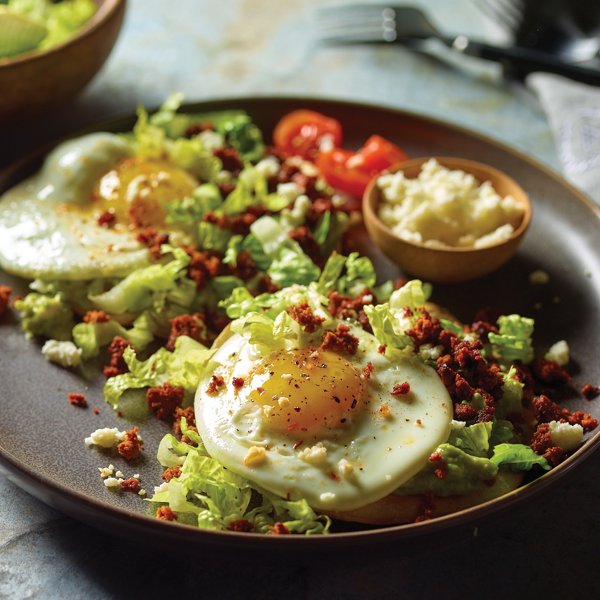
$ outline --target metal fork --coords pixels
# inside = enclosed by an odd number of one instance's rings
[[[496,46],[470,39],[464,35],[447,35],[434,26],[423,11],[410,6],[375,4],[358,4],[323,8],[318,11],[320,40],[327,44],[384,44],[419,45],[426,40],[437,39],[451,49],[467,55],[511,65],[527,71],[542,71],[560,74],[582,82],[600,85],[600,70],[575,65],[543,52],[518,46]]]
[[[600,4],[586,0],[553,0],[542,2],[538,0],[474,0],[474,4],[486,15],[512,34],[515,44],[553,54],[568,62],[582,62],[596,58],[600,49]]]

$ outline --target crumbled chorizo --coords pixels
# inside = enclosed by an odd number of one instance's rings
[[[232,233],[247,236],[250,232],[250,227],[265,211],[260,207],[254,207],[257,208],[261,208],[261,211],[253,211],[249,210],[243,213],[230,218],[230,229]]]
[[[305,302],[300,304],[291,306],[287,308],[287,313],[303,327],[304,331],[311,333],[317,330],[318,327],[324,322],[324,318],[315,315],[309,305]]]
[[[221,160],[223,170],[228,171],[235,175],[239,175],[239,174],[245,166],[237,150],[233,148],[218,148],[213,153],[213,155]]]
[[[188,277],[196,282],[196,286],[198,290],[202,289],[208,284],[210,280],[219,275],[223,269],[222,260],[218,253],[211,251],[206,251],[202,252],[197,250],[192,247],[186,247],[185,250],[191,258],[188,268]]]
[[[170,507],[166,506],[160,506],[156,511],[156,518],[167,521],[174,521],[178,519],[177,515]]]
[[[273,282],[269,276],[269,275],[265,274],[258,280],[257,285],[257,293],[275,293],[280,289],[278,285]]]
[[[128,461],[136,459],[140,457],[143,445],[138,435],[140,429],[136,426],[131,430],[125,431],[125,435],[123,441],[118,444],[117,449],[118,454],[126,460]]]
[[[570,374],[562,367],[555,362],[540,358],[536,358],[531,364],[531,369],[535,378],[545,384],[556,385],[566,384],[570,382],[572,378]]]
[[[215,225],[221,229],[229,229],[230,225],[229,219],[227,215],[223,213],[218,213],[214,211],[207,211],[202,220],[205,222]]]
[[[160,386],[152,387],[147,390],[146,397],[149,408],[154,413],[156,417],[162,420],[168,420],[173,417],[176,408],[182,404],[184,397],[184,388],[180,386],[175,386],[168,382]]]
[[[162,479],[167,482],[171,481],[171,479],[179,477],[181,474],[181,467],[178,465],[174,465],[176,466],[169,467],[164,471],[162,475]]]
[[[115,212],[110,210],[106,210],[99,215],[97,219],[98,225],[103,227],[110,228],[115,224],[116,220],[116,216]]]
[[[181,435],[181,419],[185,418],[187,426],[195,429],[195,416],[194,409],[192,406],[184,408],[177,406],[174,412],[174,419],[172,428],[175,435]]]
[[[322,263],[322,257],[319,244],[315,239],[311,230],[305,225],[293,229],[288,232],[288,236],[299,244],[305,254],[310,257],[312,261],[318,264]]]
[[[103,372],[107,378],[125,373],[129,370],[124,358],[125,349],[129,347],[134,348],[134,346],[127,340],[120,336],[115,336],[108,348],[108,352],[110,356],[110,361],[109,365],[105,366]]]
[[[232,521],[228,524],[228,530],[238,532],[251,532],[254,528],[251,522],[245,519],[240,519]]]
[[[564,449],[557,446],[552,439],[550,427],[548,423],[540,423],[537,427],[532,437],[532,440],[530,445],[536,454],[543,456],[552,467],[556,466],[566,458],[567,453]]]
[[[331,350],[352,355],[357,352],[359,341],[357,337],[351,334],[349,326],[342,323],[339,323],[334,331],[329,330],[325,332],[320,348],[324,350]]]
[[[186,138],[190,138],[194,137],[199,134],[206,131],[214,131],[214,127],[212,123],[206,122],[199,122],[197,123],[193,123],[186,128],[184,135]]]
[[[138,478],[131,477],[120,482],[121,489],[124,491],[129,491],[137,494],[140,490],[140,482]]]
[[[83,317],[83,323],[93,323],[93,324],[109,322],[111,318],[105,311],[101,310],[91,310],[87,311]]]
[[[362,368],[362,376],[365,380],[369,380],[374,370],[374,366],[372,362],[369,361],[366,366]]]
[[[232,383],[235,390],[238,391],[244,386],[245,382],[244,378],[240,377],[235,377],[232,379]]]
[[[426,344],[430,344],[434,346],[441,345],[448,351],[457,341],[456,335],[450,331],[443,328],[439,320],[431,316],[426,310],[422,309],[421,314],[417,319],[414,327],[405,332],[413,341],[417,349]]]
[[[328,295],[328,310],[334,317],[344,320],[350,319],[358,322],[364,330],[372,333],[372,329],[368,318],[364,310],[365,305],[373,304],[377,302],[376,298],[369,288],[365,288],[357,297],[353,298],[346,296],[334,290],[330,291]]]
[[[276,535],[286,535],[290,533],[290,532],[287,526],[282,522],[276,522],[272,527],[270,531],[271,534]]]
[[[210,395],[214,395],[225,383],[223,377],[217,375],[213,375],[205,392]]]
[[[395,396],[402,396],[406,395],[410,393],[410,386],[409,382],[405,381],[405,382],[394,384],[394,385],[390,393]]]
[[[151,227],[146,227],[139,232],[136,238],[138,241],[148,247],[151,256],[157,261],[161,256],[161,245],[169,243],[169,235],[165,233],[160,233]]]
[[[9,305],[10,297],[13,291],[11,287],[4,285],[0,285],[0,318],[2,318],[7,311]]]
[[[170,320],[171,330],[165,347],[172,352],[175,348],[176,339],[182,336],[186,336],[206,345],[209,341],[209,337],[205,320],[204,315],[200,313],[194,314],[187,314],[178,316]]]
[[[542,393],[541,395],[532,397],[531,404],[535,417],[539,423],[546,423],[554,420],[559,421],[566,421],[572,425],[577,424],[581,425],[585,431],[591,431],[597,427],[598,421],[591,415],[582,411],[575,411],[572,413],[567,409],[560,406]]]
[[[582,395],[587,399],[592,400],[600,395],[600,386],[595,386],[591,384],[587,383],[582,386],[581,391]]]
[[[244,281],[248,281],[256,275],[258,271],[257,266],[250,253],[248,250],[242,250],[238,255],[236,259],[236,265],[232,268],[232,273]]]
[[[78,393],[69,393],[67,397],[70,404],[82,408],[87,408],[88,404],[84,394]]]

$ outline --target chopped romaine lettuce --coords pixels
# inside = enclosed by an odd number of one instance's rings
[[[531,337],[534,327],[534,319],[523,317],[519,315],[513,314],[499,317],[497,324],[499,329],[499,334],[490,332],[488,338],[492,348],[492,352],[502,365],[509,365],[516,361],[520,361],[525,364],[527,364],[532,361],[534,356]]]
[[[14,306],[21,316],[21,326],[24,332],[30,337],[34,335],[41,335],[60,341],[71,339],[71,331],[74,324],[72,311],[62,300],[60,294],[49,296],[33,292],[28,294],[23,298],[15,301]]]
[[[502,443],[494,447],[493,455],[490,460],[494,464],[498,466],[506,466],[516,470],[529,471],[533,466],[538,465],[545,470],[549,470],[550,466],[545,458],[535,453],[531,447],[523,444],[518,444]]]

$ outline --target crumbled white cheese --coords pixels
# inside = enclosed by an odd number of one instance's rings
[[[81,362],[82,350],[76,346],[72,341],[58,341],[53,339],[49,339],[44,344],[42,348],[42,353],[47,360],[55,363],[63,367],[77,367]]]
[[[290,402],[289,397],[284,396],[280,396],[277,401],[280,408],[284,408],[288,406],[289,406]]]
[[[303,461],[314,465],[319,465],[324,463],[327,457],[327,450],[325,446],[320,442],[311,447],[307,447],[303,449],[298,452],[298,458]]]
[[[108,488],[114,489],[115,488],[120,488],[121,486],[121,482],[124,480],[121,478],[109,477],[104,480],[104,485]]]
[[[512,196],[500,197],[488,181],[480,184],[472,175],[460,170],[448,170],[432,159],[423,164],[417,178],[407,178],[402,171],[380,176],[377,181],[383,196],[379,209],[380,219],[401,238],[433,247],[479,247],[493,244],[510,237],[523,218],[523,208]]]
[[[115,477],[120,478],[124,478],[124,475],[123,474],[120,470],[115,473]]]
[[[320,494],[320,501],[324,503],[328,503],[334,501],[336,497],[336,494],[331,492],[325,492]]]
[[[146,496],[146,492],[147,493],[145,489],[140,489],[138,493],[138,495],[144,497],[142,496]]]
[[[105,479],[114,475],[115,471],[115,468],[112,464],[107,467],[100,467],[98,468],[101,478]]]
[[[542,285],[547,284],[550,280],[548,273],[542,270],[534,270],[529,275],[529,280],[530,284],[537,285]]]
[[[437,360],[441,356],[444,351],[444,347],[441,345],[434,346],[428,343],[420,346],[419,351],[420,356],[425,360]]]
[[[84,442],[88,447],[94,445],[100,446],[104,448],[111,448],[116,446],[124,439],[125,433],[124,431],[120,431],[116,428],[99,428],[90,434],[90,436],[85,438]]]
[[[154,486],[154,494],[157,494],[167,490],[169,486],[168,482],[163,482],[162,484],[158,486]]]
[[[550,433],[552,441],[555,445],[565,450],[572,450],[578,447],[582,443],[583,437],[583,427],[579,424],[572,424],[554,421],[549,422]]]
[[[255,166],[256,171],[261,175],[266,178],[275,177],[279,172],[280,168],[280,164],[278,160],[273,156],[268,156],[257,163]]]
[[[195,138],[199,139],[202,145],[205,149],[209,151],[213,151],[222,148],[224,145],[224,137],[220,133],[210,130],[205,130],[198,134]]]
[[[566,340],[560,340],[552,345],[547,352],[544,357],[546,360],[556,362],[560,366],[565,366],[569,363],[570,359],[570,352],[568,344]]]

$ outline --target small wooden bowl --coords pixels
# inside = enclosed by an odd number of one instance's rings
[[[31,51],[12,57],[0,59],[0,123],[15,119],[30,118],[60,105],[76,95],[92,78],[102,66],[113,48],[121,28],[125,12],[126,0],[96,0],[98,7],[96,14],[75,35],[56,47],[43,51]]]
[[[499,268],[515,253],[530,223],[532,210],[528,196],[521,186],[507,175],[490,166],[466,159],[450,157],[434,157],[440,165],[453,170],[461,170],[471,174],[481,183],[489,180],[497,193],[502,197],[510,195],[525,208],[522,221],[511,237],[506,240],[493,245],[481,248],[457,248],[453,247],[435,248],[419,243],[407,241],[394,234],[378,217],[378,208],[382,197],[375,178],[368,186],[363,197],[363,211],[365,226],[373,242],[383,251],[385,255],[401,267],[406,273],[434,283],[457,283],[479,278]],[[432,157],[407,160],[397,165],[388,172],[403,171],[407,177],[412,178],[419,174],[422,164]]]

